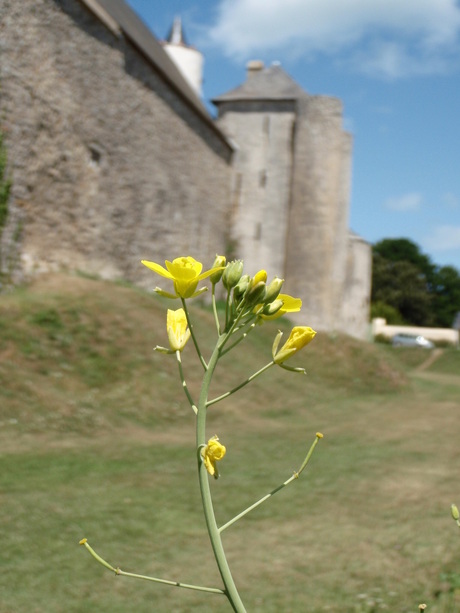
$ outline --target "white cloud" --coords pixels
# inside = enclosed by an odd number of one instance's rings
[[[406,74],[434,72],[445,69],[445,64],[457,45],[460,28],[460,9],[454,0],[230,0],[220,0],[216,21],[210,32],[211,41],[222,48],[227,55],[241,60],[260,54],[281,52],[309,58],[318,53],[340,55],[341,60],[347,54],[354,67],[364,71],[396,78]]]
[[[448,69],[449,63],[448,57],[438,53],[421,49],[416,45],[411,45],[406,42],[398,41],[377,41],[372,43],[367,47],[352,54],[348,62],[351,66],[368,75],[393,79],[399,78],[411,75],[428,75],[445,73]]]
[[[428,249],[436,251],[443,251],[460,249],[460,226],[444,225],[440,225],[435,227],[433,232],[424,242]]]
[[[415,211],[420,209],[422,202],[422,197],[420,193],[412,192],[401,196],[389,198],[384,204],[385,208],[387,208],[394,211],[401,212]]]
[[[448,192],[443,195],[443,201],[447,208],[454,210],[458,209],[460,206],[460,201],[458,197],[454,194],[450,192]]]

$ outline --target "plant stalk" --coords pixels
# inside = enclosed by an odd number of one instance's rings
[[[206,468],[201,458],[201,449],[206,446],[206,420],[208,392],[214,371],[220,356],[220,350],[228,335],[221,335],[219,339],[209,361],[207,369],[204,375],[198,406],[196,433],[199,481],[203,507],[207,528],[216,561],[225,589],[225,593],[235,613],[246,613],[246,610],[238,592],[227,561],[220,534],[216,521],[210,489],[209,478]]]

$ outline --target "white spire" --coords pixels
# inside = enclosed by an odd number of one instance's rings
[[[182,74],[189,84],[200,98],[202,95],[203,55],[193,47],[189,45],[186,41],[180,16],[176,16],[164,45],[165,50],[180,70]]]
[[[182,44],[186,46],[187,44],[183,31],[181,17],[177,15],[174,19],[173,24],[171,28],[167,38],[167,42],[174,45],[178,45]]]

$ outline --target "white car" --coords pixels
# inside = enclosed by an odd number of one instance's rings
[[[401,333],[395,335],[392,339],[392,345],[395,347],[403,346],[408,347],[420,347],[430,349],[434,348],[434,343],[424,337],[420,335],[414,335]]]

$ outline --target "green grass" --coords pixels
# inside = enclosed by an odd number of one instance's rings
[[[203,521],[195,472],[194,417],[179,386],[174,358],[152,352],[153,345],[166,344],[165,309],[171,304],[129,287],[76,277],[49,277],[0,298],[0,572],[0,613],[149,612],[214,612],[230,608],[222,597],[116,577],[97,564],[77,542],[84,536],[113,565],[131,571],[192,583],[220,586]],[[222,478],[212,484],[218,520],[224,522],[288,478],[299,465],[317,430],[325,433],[306,472],[299,479],[224,533],[224,545],[248,611],[270,613],[297,611],[370,613],[380,611],[417,612],[419,602],[426,602],[430,613],[460,612],[454,601],[460,592],[460,532],[450,517],[450,503],[460,504],[458,477],[460,422],[458,352],[446,350],[426,369],[419,369],[430,354],[370,345],[338,336],[319,335],[304,351],[299,364],[307,368],[307,377],[275,369],[209,411],[209,435],[217,433],[229,450],[221,465]],[[270,359],[271,344],[279,324],[265,324],[219,367],[216,395],[235,385]],[[213,315],[195,306],[196,330],[206,351],[212,346]],[[192,393],[196,395],[201,371],[190,342],[183,354],[184,366]]]

